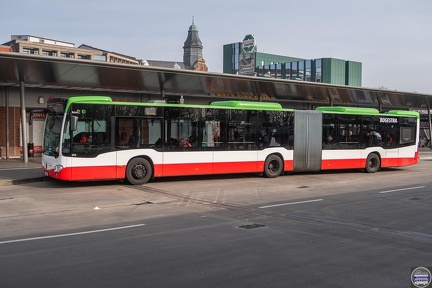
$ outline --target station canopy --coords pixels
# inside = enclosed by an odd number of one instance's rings
[[[237,75],[165,68],[111,63],[85,60],[21,54],[10,52],[0,52],[0,86],[12,86],[19,87],[22,80],[25,87],[84,90],[98,92],[119,92],[133,94],[154,94],[170,96],[193,96],[219,98],[230,98],[284,102],[306,102],[315,105],[335,105],[389,107],[402,107],[414,109],[429,109],[428,99],[432,99],[432,95],[408,92],[318,83],[281,79],[244,76]]]

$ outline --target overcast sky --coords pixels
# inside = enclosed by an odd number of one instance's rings
[[[223,45],[242,41],[245,35],[254,34],[259,52],[310,59],[329,57],[362,62],[363,87],[376,88],[383,87],[391,90],[412,91],[432,94],[431,76],[432,64],[432,0],[333,0],[329,1],[321,0],[276,0],[268,1],[246,0],[220,0],[216,1],[182,0],[149,1],[143,0],[76,0],[72,1],[32,0],[2,2],[2,27],[0,31],[0,43],[10,41],[10,35],[20,34],[44,37],[74,43],[76,47],[83,44],[135,57],[139,59],[183,61],[183,46],[193,15],[203,46],[203,55],[210,72],[222,72],[223,58]]]

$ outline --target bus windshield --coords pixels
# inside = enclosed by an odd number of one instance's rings
[[[60,138],[61,134],[62,122],[63,118],[55,114],[47,114],[44,133],[43,146],[43,155],[53,156],[57,157],[59,154]]]

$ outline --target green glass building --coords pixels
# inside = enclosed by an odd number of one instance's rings
[[[246,51],[243,48],[244,42],[230,43],[223,46],[223,73],[249,75],[254,75],[260,77],[268,77],[286,79],[342,85],[355,86],[362,87],[362,63],[360,62],[331,58],[305,59],[294,57],[277,55],[259,52],[254,49],[249,49],[252,51]],[[249,69],[243,69],[249,65]],[[245,39],[249,36],[248,34]]]

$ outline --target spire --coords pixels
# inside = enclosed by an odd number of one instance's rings
[[[202,49],[203,51],[203,46],[201,41],[198,35],[198,29],[194,22],[194,17],[192,17],[192,24],[189,28],[188,33],[188,35],[183,47],[184,51],[183,57],[183,61],[187,69],[193,69],[194,66],[200,58],[203,58]]]
[[[192,16],[192,24],[189,28],[189,32],[196,31],[198,32],[197,26],[194,24],[194,16]]]

